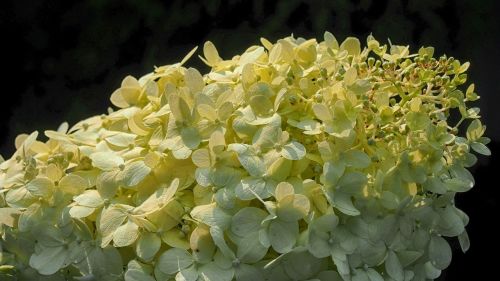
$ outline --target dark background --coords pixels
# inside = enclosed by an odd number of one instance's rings
[[[62,121],[68,121],[70,125],[88,116],[104,113],[110,104],[109,96],[120,84],[123,77],[128,74],[138,77],[152,70],[153,65],[162,65],[177,62],[195,46],[201,46],[207,40],[214,42],[223,58],[229,58],[245,50],[248,46],[259,43],[259,37],[265,37],[272,41],[290,35],[321,38],[325,30],[332,32],[340,41],[351,35],[361,37],[362,43],[370,32],[382,42],[389,38],[396,44],[409,45],[414,52],[422,45],[433,45],[438,56],[443,53],[465,61],[470,60],[469,81],[476,82],[476,90],[482,97],[477,103],[488,128],[486,134],[492,138],[491,149],[494,156],[481,158],[473,170],[477,186],[470,192],[458,196],[457,205],[472,217],[468,228],[472,244],[470,251],[463,255],[458,249],[458,243],[453,241],[454,253],[452,265],[444,273],[440,280],[484,280],[496,273],[498,246],[494,229],[498,223],[499,193],[493,173],[500,171],[500,130],[497,125],[500,120],[499,100],[500,91],[499,74],[500,60],[499,51],[500,43],[499,0],[363,0],[307,1],[303,0],[273,1],[266,0],[198,1],[34,1],[3,1],[0,13],[2,67],[0,102],[0,154],[7,158],[14,152],[14,139],[17,134],[56,128]],[[194,56],[187,65],[199,68],[202,73],[209,70]]]

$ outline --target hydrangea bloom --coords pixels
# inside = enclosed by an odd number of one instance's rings
[[[250,281],[254,280],[387,281],[434,280],[451,262],[451,250],[446,238],[457,236],[464,251],[470,247],[466,230],[468,217],[454,205],[454,195],[474,187],[474,179],[467,169],[477,161],[471,150],[484,155],[490,155],[477,107],[468,107],[466,103],[479,99],[472,84],[462,90],[469,64],[443,56],[435,59],[432,47],[422,48],[415,54],[410,53],[408,46],[382,45],[370,35],[364,48],[357,38],[349,37],[340,44],[331,33],[326,32],[322,41],[288,37],[273,43],[261,38],[262,46],[251,46],[242,54],[229,59],[222,59],[211,41],[204,44],[202,60],[212,69],[207,75],[183,66],[194,50],[179,63],[159,67],[139,79],[128,76],[111,96],[111,103],[119,109],[81,121],[71,128],[65,123],[56,131],[45,131],[48,141],[39,141],[37,132],[18,136],[14,155],[0,164],[0,276],[2,280],[126,280]],[[465,124],[465,137],[458,134]]]

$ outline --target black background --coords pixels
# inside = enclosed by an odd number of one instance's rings
[[[303,0],[275,1],[266,0],[246,1],[239,0],[187,1],[41,1],[3,1],[0,10],[2,69],[0,95],[0,154],[7,158],[14,152],[14,139],[17,134],[56,128],[63,120],[72,124],[88,116],[104,113],[110,104],[109,97],[127,73],[138,77],[152,70],[153,65],[162,65],[177,62],[195,46],[201,46],[207,40],[214,42],[223,58],[229,58],[245,50],[248,46],[259,43],[259,37],[265,37],[273,41],[291,34],[306,38],[315,37],[321,41],[324,30],[330,31],[341,41],[347,36],[358,36],[363,41],[370,32],[381,42],[389,38],[394,44],[409,45],[414,52],[422,45],[435,47],[437,56],[444,53],[464,61],[470,60],[469,81],[474,82],[481,99],[475,104],[481,108],[484,123],[488,126],[486,135],[492,138],[491,148],[493,157],[482,157],[473,170],[477,184],[472,191],[458,196],[457,203],[472,219],[468,227],[472,245],[470,251],[463,255],[458,249],[458,243],[453,240],[454,253],[452,265],[443,274],[440,280],[483,280],[496,275],[498,244],[497,234],[492,230],[498,226],[499,193],[495,173],[500,171],[500,130],[497,125],[500,120],[499,97],[500,39],[499,0],[359,0],[355,1],[339,0],[309,1]],[[209,69],[194,56],[186,65],[196,67],[203,73]]]

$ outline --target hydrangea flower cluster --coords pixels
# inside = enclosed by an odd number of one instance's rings
[[[454,205],[454,194],[472,189],[475,180],[468,170],[478,159],[471,152],[490,155],[478,108],[465,105],[479,98],[472,84],[462,91],[469,64],[444,56],[436,58],[432,47],[422,48],[413,55],[407,46],[383,45],[370,35],[364,48],[357,38],[349,37],[340,44],[331,33],[326,32],[322,42],[290,36],[273,43],[261,38],[262,46],[251,46],[242,54],[226,60],[221,58],[212,42],[204,43],[202,60],[212,69],[207,74],[182,66],[196,50],[192,51],[179,63],[155,68],[153,72],[138,79],[128,76],[111,96],[111,103],[119,109],[81,121],[71,128],[65,122],[55,131],[44,131],[48,141],[38,140],[38,132],[17,136],[14,156],[0,164],[0,280],[11,280],[198,281],[308,280],[313,281],[419,281],[436,279],[451,262],[451,250],[446,237],[457,237],[464,252],[469,246],[467,231],[468,216]]]

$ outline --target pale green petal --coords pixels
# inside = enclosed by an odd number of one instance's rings
[[[86,207],[95,208],[102,206],[104,202],[99,193],[95,190],[89,190],[84,193],[74,198],[74,201],[78,203],[78,205]]]
[[[185,146],[182,146],[172,151],[173,156],[177,159],[186,159],[190,157],[192,150]]]
[[[137,242],[136,247],[136,253],[138,257],[146,261],[148,261],[152,259],[156,254],[159,250],[161,245],[161,240],[160,238],[157,234],[153,233],[147,232],[142,234]]]
[[[41,222],[42,209],[41,205],[37,203],[35,203],[31,205],[19,216],[18,225],[19,230],[23,232],[29,230],[34,226],[43,222],[42,220]]]
[[[279,182],[286,180],[292,171],[294,167],[294,163],[290,160],[283,158],[279,158],[270,165],[269,166],[267,170],[267,175],[272,179]],[[301,161],[308,161],[308,159],[303,158],[303,160]],[[300,165],[296,164],[295,163],[295,167],[300,167]],[[305,162],[296,162],[294,162],[296,163],[300,163],[301,164]]]
[[[357,150],[349,150],[344,154],[345,160],[347,164],[356,168],[362,169],[367,167],[370,165],[371,161],[370,157],[365,153],[363,151]]]
[[[451,191],[458,192],[464,192],[468,191],[473,187],[473,183],[468,181],[464,181],[463,179],[456,178],[452,178],[450,179],[445,179],[444,182],[445,183],[447,188]]]
[[[267,215],[267,213],[261,209],[253,207],[246,207],[237,212],[231,219],[231,231],[235,234],[243,237],[247,235],[252,232],[257,232],[260,228],[261,223]]]
[[[98,191],[102,198],[106,198],[108,199],[114,197],[119,186],[119,183],[117,179],[118,172],[116,171],[112,171],[108,172],[104,172],[102,173],[97,177],[96,184],[97,191]]]
[[[259,240],[259,234],[256,230],[248,233],[244,238],[238,240],[238,246],[236,254],[239,260],[245,263],[255,263],[261,260],[266,255],[268,251],[268,247],[262,245]]]
[[[345,254],[341,252],[339,253],[332,251],[332,259],[337,268],[337,270],[344,280],[350,273],[350,269],[349,264],[347,260],[347,258]]]
[[[241,56],[239,61],[239,65],[244,65],[255,62],[257,60],[265,53],[264,48],[259,46],[259,47],[253,49],[252,51],[248,51],[248,50],[243,54]]]
[[[365,271],[363,270],[356,270],[355,273],[352,278],[352,281],[370,281],[369,277]]]
[[[234,259],[232,260],[231,258],[224,256],[222,252],[217,250],[213,258],[215,264],[216,263],[220,268],[225,269],[230,269],[232,266],[233,268],[233,263]]]
[[[358,39],[354,37],[347,37],[342,43],[340,46],[340,50],[344,50],[347,51],[349,55],[357,56],[358,55],[361,53],[361,45],[359,39]]]
[[[460,192],[464,192],[469,190],[474,186],[475,182],[473,177],[471,173],[465,168],[457,165],[453,165],[449,170],[452,177],[451,179],[446,179],[445,182],[450,190]]]
[[[175,248],[171,248],[162,254],[157,261],[156,265],[163,273],[168,274],[175,274],[180,271],[187,268],[193,264],[193,260],[191,255],[186,250]]]
[[[259,241],[262,245],[266,247],[270,247],[271,245],[271,244],[268,233],[268,229],[263,228],[259,230]]]
[[[285,40],[282,39],[277,42],[279,43],[274,44],[269,54],[269,62],[272,63],[276,64],[282,62],[290,62],[293,58],[293,49],[292,44]]]
[[[122,147],[128,147],[131,145],[133,145],[137,135],[133,134],[125,133],[121,132],[106,138],[106,141],[113,145],[114,145]]]
[[[218,267],[215,263],[212,262],[207,264],[200,266],[198,270],[201,278],[205,281],[230,281],[232,280],[234,275],[234,271],[231,267],[231,269],[223,269]]]
[[[54,191],[54,184],[50,179],[43,177],[39,177],[41,178],[36,178],[31,181],[26,185],[26,189],[32,194],[35,196],[39,196],[42,197],[47,198],[51,197]]]
[[[318,218],[310,225],[314,227],[314,229],[320,232],[329,232],[334,231],[335,227],[339,224],[339,219],[335,214],[331,213],[322,216]]]
[[[241,175],[245,172],[235,168],[225,167],[220,167],[216,166],[211,170],[211,174],[210,177],[213,184],[214,185],[218,187],[230,187],[234,186],[240,182],[241,176]]]
[[[124,170],[119,173],[118,176],[119,181],[125,185],[130,187],[134,186],[138,184],[151,172],[151,168],[146,165],[143,161],[136,161],[126,165]]]
[[[206,41],[203,47],[203,51],[206,61],[209,66],[215,66],[219,61],[220,63],[221,59],[215,46],[211,41]]]
[[[282,132],[280,127],[272,126],[264,126],[263,128],[258,130],[253,137],[252,141],[253,145],[260,147],[262,149],[269,149],[273,148],[276,143],[278,142]]]
[[[405,267],[413,263],[420,258],[423,254],[422,252],[416,251],[399,251],[398,254],[398,256],[403,267]]]
[[[210,226],[217,226],[222,229],[226,229],[230,224],[231,220],[231,216],[220,208],[215,205],[217,204],[213,203],[212,204],[197,206],[191,211],[191,215],[193,218]]]
[[[35,131],[30,134],[30,135],[26,137],[22,143],[22,147],[24,151],[28,151],[32,146],[35,142],[38,136],[38,131]]]
[[[328,48],[337,49],[339,48],[339,45],[334,35],[331,33],[327,31],[325,31],[324,34],[324,41],[326,44]]]
[[[212,237],[215,244],[221,252],[225,257],[233,259],[236,257],[234,253],[229,247],[226,242],[224,237],[224,233],[222,229],[221,228],[217,226],[212,226],[214,227],[210,227],[210,233]]]
[[[359,172],[349,172],[351,173],[346,173],[341,177],[337,183],[336,189],[343,192],[356,195],[357,194],[361,194],[362,190],[362,189],[366,184],[367,181],[366,174]]]
[[[197,281],[199,276],[198,270],[195,265],[189,267],[179,271],[175,277],[175,281]]]
[[[441,270],[440,270],[433,266],[431,262],[429,261],[425,263],[424,268],[427,279],[428,278],[432,280],[437,279],[441,274]]]
[[[491,155],[491,151],[490,150],[487,146],[482,143],[478,142],[472,142],[471,145],[470,145],[473,150],[478,153],[486,156],[490,156]]]
[[[336,162],[329,161],[324,164],[323,172],[324,172],[325,179],[325,183],[329,185],[335,185],[343,174],[344,174],[345,168],[345,163],[344,165],[341,161]]]
[[[134,214],[147,214],[153,212],[162,208],[170,202],[173,198],[179,186],[179,179],[175,178],[171,183],[169,187],[162,187],[158,189],[152,194],[141,204],[134,209]]]
[[[196,149],[199,145],[201,141],[200,135],[199,135],[198,131],[194,128],[186,127],[188,128],[185,128],[181,129],[181,135],[182,141],[186,147],[187,147],[192,150],[192,149]]]
[[[452,252],[450,246],[447,241],[443,238],[438,236],[432,236],[431,240],[429,244],[429,258],[433,266],[441,270],[442,270],[448,267],[451,261]]]
[[[396,254],[392,251],[390,251],[385,262],[385,268],[388,275],[396,281],[403,281],[404,279],[404,273],[403,268]]]
[[[132,244],[136,241],[139,236],[139,227],[135,223],[130,220],[129,219],[126,223],[118,227],[115,231],[113,235],[113,240],[115,247],[123,247],[128,246]]]
[[[330,237],[327,233],[321,232],[311,229],[309,233],[307,247],[310,253],[314,256],[318,258],[324,258],[330,256],[331,248],[331,247],[327,241],[331,238]]]
[[[73,206],[69,211],[70,216],[74,218],[84,218],[92,214],[95,210],[95,208],[82,206]]]
[[[375,270],[371,268],[368,268],[367,270],[367,274],[369,278],[369,281],[384,281],[383,277]]]
[[[84,191],[88,186],[88,181],[83,178],[77,175],[71,174],[65,176],[60,180],[58,185],[60,189],[72,195],[75,195],[83,193]]]
[[[56,247],[63,246],[66,244],[65,237],[62,231],[58,228],[54,226],[46,226],[46,227],[39,229],[37,229],[37,242],[44,246],[51,247]]]
[[[324,266],[324,260],[318,259],[312,255],[304,249],[298,248],[292,252],[286,255],[286,259],[283,264],[285,271],[289,277],[298,279],[299,280],[307,280],[317,274],[320,269]]]
[[[127,218],[127,214],[122,210],[112,206],[102,211],[99,223],[99,231],[103,237],[111,237],[118,227],[120,227]]]
[[[299,231],[297,222],[286,222],[278,220],[270,221],[268,232],[270,242],[273,249],[279,253],[286,253],[291,251],[295,244],[298,237]]]
[[[486,127],[481,124],[481,120],[477,119],[474,119],[469,125],[467,129],[466,135],[468,140],[472,141],[476,141],[477,140],[484,134]]]
[[[265,280],[262,271],[255,266],[250,265],[246,264],[240,264],[235,270],[235,277],[236,281],[248,281],[261,280]]]
[[[168,98],[168,104],[170,105],[170,109],[172,114],[175,119],[175,121],[182,122],[187,121],[185,122],[191,121],[191,110],[185,100],[178,95],[176,94],[171,94]]]
[[[291,125],[300,129],[304,131],[303,133],[307,135],[316,135],[321,133],[320,127],[321,123],[317,121],[309,119],[307,120],[303,120],[299,122],[294,121],[289,119],[287,122]]]
[[[195,171],[195,177],[196,181],[200,186],[207,187],[211,185],[211,178],[210,180],[211,172],[212,172],[210,168],[197,168]]]
[[[151,269],[150,269],[145,265],[138,262],[134,260],[131,260],[128,265],[127,267],[127,271],[125,272],[124,279],[126,281],[155,281],[155,279],[150,275],[151,273]]]
[[[458,236],[459,241],[461,248],[464,253],[468,251],[470,247],[470,242],[469,237],[466,230],[463,233]]]
[[[238,198],[236,196],[234,188],[220,188],[215,194],[213,198],[218,205],[222,208],[230,210],[235,208],[235,206],[237,203]]]
[[[229,101],[228,101],[224,103],[218,108],[218,119],[222,121],[228,119],[234,111],[233,103]]]
[[[273,111],[273,104],[270,99],[266,96],[264,95],[258,94],[256,95],[252,95],[249,101],[249,104],[257,117],[262,117],[264,118],[269,116]]]
[[[461,217],[458,214],[458,212],[455,207],[451,206],[446,207],[446,208],[439,210],[439,225],[437,226],[439,233],[445,236],[451,237],[460,235],[465,229],[465,224]]]
[[[124,164],[124,159],[119,156],[115,153],[111,152],[97,152],[90,155],[90,159],[92,160],[92,164],[93,166],[105,171],[109,171],[118,167],[119,166]]]
[[[205,84],[202,76],[198,70],[194,68],[191,67],[187,69],[184,77],[186,86],[190,89],[191,93],[197,93],[201,92]]]
[[[187,235],[179,229],[177,228],[173,228],[163,233],[161,237],[163,242],[172,247],[186,250],[190,248],[190,247],[189,243],[187,239]]]
[[[388,191],[383,191],[380,196],[381,204],[386,208],[390,210],[394,210],[398,208],[401,202],[398,196],[392,192]]]
[[[193,258],[199,263],[206,263],[211,261],[214,255],[216,249],[216,245],[215,245],[210,232],[209,227],[201,224],[196,227],[191,234],[190,239],[190,247],[192,251]]]
[[[310,208],[310,204],[309,200],[306,196],[299,194],[295,195],[284,197],[284,200],[280,200],[278,207],[276,210],[277,215],[281,220],[290,222],[299,220],[305,217],[309,212]]]
[[[67,257],[69,252],[63,247],[40,247],[37,252],[30,256],[29,265],[38,271],[41,275],[51,275],[57,272],[63,265]]]
[[[415,131],[418,130],[425,130],[430,123],[431,122],[429,118],[425,113],[419,112],[409,112],[406,117],[407,122],[410,129]]]
[[[193,152],[191,156],[191,158],[194,164],[198,167],[202,168],[206,168],[212,166],[210,153],[208,149],[204,148],[203,149],[199,149]]]
[[[313,106],[313,110],[317,118],[321,120],[321,121],[328,122],[333,121],[333,118],[331,113],[329,109],[323,104],[314,104]]]
[[[333,196],[333,204],[335,208],[336,208],[343,213],[347,215],[354,216],[360,215],[360,211],[355,207],[349,194],[341,192],[335,192]]]
[[[441,194],[443,194],[447,192],[447,185],[441,180],[437,177],[429,177],[423,185],[426,190],[436,193]]]
[[[248,177],[250,178],[245,178],[241,180],[240,184],[237,185],[235,189],[235,193],[238,198],[242,200],[251,200],[257,198],[256,195],[260,198],[268,198],[270,195],[266,188],[266,180],[259,178]]]
[[[284,158],[291,160],[299,160],[303,158],[306,154],[306,150],[304,146],[298,142],[294,141],[291,142],[283,146],[281,153]]]
[[[201,104],[197,106],[197,110],[201,117],[205,118],[211,121],[213,121],[217,119],[217,111],[211,106],[207,104]]]
[[[318,274],[317,278],[321,281],[341,281],[343,280],[339,274],[336,271],[330,270],[326,271],[323,271]],[[377,280],[373,280],[371,281],[375,281]]]
[[[241,164],[250,175],[256,177],[262,176],[266,172],[266,167],[263,160],[247,145],[239,144],[230,144],[227,150],[234,151],[238,154],[238,158]]]
[[[294,188],[290,183],[286,182],[281,182],[276,186],[275,193],[275,197],[277,201],[281,201],[285,199],[288,196],[293,196],[294,194]]]
[[[88,258],[84,259],[85,267],[87,267],[86,271],[92,275],[99,280],[106,280],[110,281],[117,276],[121,276],[123,273],[123,267],[122,258],[120,254],[116,248],[108,246],[104,249],[96,245],[95,247],[91,247],[86,253]]]
[[[14,227],[16,220],[15,216],[21,214],[21,210],[20,210],[16,208],[10,208],[2,207],[4,208],[0,208],[0,228],[2,225],[6,225],[10,227]]]

